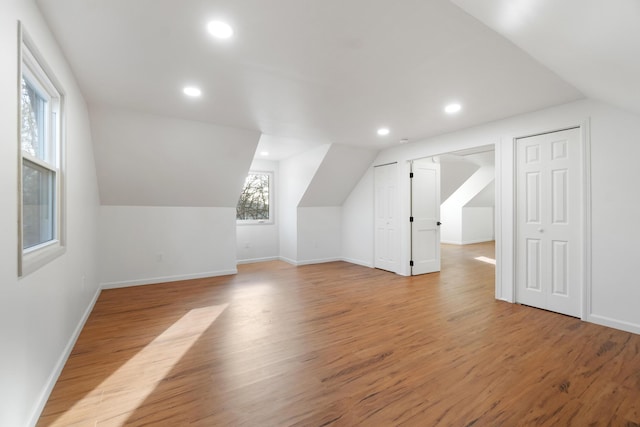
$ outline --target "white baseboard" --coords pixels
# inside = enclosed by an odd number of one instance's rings
[[[491,242],[495,240],[496,239],[492,238],[488,237],[488,238],[474,240],[462,241],[462,245],[474,244],[479,243]]]
[[[56,383],[71,353],[80,334],[100,295],[101,289],[98,287],[91,301],[85,310],[73,333],[59,358],[52,372],[46,382],[40,394],[32,411],[28,426],[35,426],[38,421]]]
[[[166,276],[142,279],[131,280],[127,281],[101,283],[101,289],[111,289],[146,285],[170,282],[196,279],[229,275],[237,274],[237,269],[233,269],[231,270],[225,270],[210,272],[199,273],[182,275]]]
[[[292,265],[297,266],[298,264],[296,261],[286,257],[279,256],[278,259]]]
[[[494,241],[496,239],[490,238],[485,238],[487,239],[483,239],[464,241],[455,241],[441,240],[441,243],[445,244],[462,245],[481,243]]]
[[[238,260],[235,262],[239,265],[242,264],[246,264],[264,262],[278,260],[280,260],[280,257],[275,256],[277,257],[268,257],[258,258],[248,259]]]
[[[326,263],[330,262],[343,261],[370,267],[372,266],[356,260],[349,260],[342,258],[330,258],[316,259],[296,261],[289,258],[281,256],[277,258],[282,261],[286,262],[294,266],[300,266],[316,264]]]
[[[374,268],[373,263],[360,260],[353,259],[349,258],[342,258],[342,261],[370,268]]]
[[[299,266],[317,264],[332,262],[341,261],[343,260],[340,258],[325,258],[323,259],[315,259],[298,261],[297,264]]]
[[[592,323],[617,329],[636,334],[640,334],[640,325],[628,322],[618,320],[603,316],[591,314],[587,316],[587,321]]]

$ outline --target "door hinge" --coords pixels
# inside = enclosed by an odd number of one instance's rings
[[[414,177],[414,173],[412,172],[410,172],[410,176],[408,177],[413,178]]]
[[[411,222],[415,221],[414,220],[414,218],[412,215],[409,220]]]
[[[412,259],[410,262],[410,266],[413,267],[414,266],[414,262]]]

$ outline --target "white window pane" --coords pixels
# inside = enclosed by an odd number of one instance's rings
[[[35,88],[33,84],[23,77],[21,87],[21,149],[33,156],[46,161],[46,157],[47,153],[45,140],[46,136],[46,121],[47,101]]]
[[[54,210],[55,172],[52,171],[27,160],[23,160],[23,250],[49,241],[54,240]]]

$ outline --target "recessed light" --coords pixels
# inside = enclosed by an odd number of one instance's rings
[[[233,34],[233,30],[230,25],[222,21],[212,21],[208,23],[207,28],[208,32],[213,36],[220,39],[226,39],[230,38]]]
[[[260,154],[262,156],[268,156],[269,154],[269,152],[267,151],[261,151]]]
[[[446,113],[451,114],[459,112],[461,109],[461,105],[456,103],[452,103],[452,104],[447,105],[444,110]]]
[[[188,86],[183,89],[183,93],[188,96],[191,97],[197,97],[201,96],[202,93],[200,89],[196,87],[190,86]]]
[[[377,130],[377,134],[381,136],[384,136],[389,135],[390,131],[389,128],[380,128]]]

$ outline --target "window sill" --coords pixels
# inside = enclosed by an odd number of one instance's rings
[[[237,226],[254,225],[274,225],[274,221],[272,220],[237,220],[236,223]]]
[[[23,277],[34,272],[63,254],[66,249],[58,240],[25,250],[22,254],[20,262],[19,276]]]

